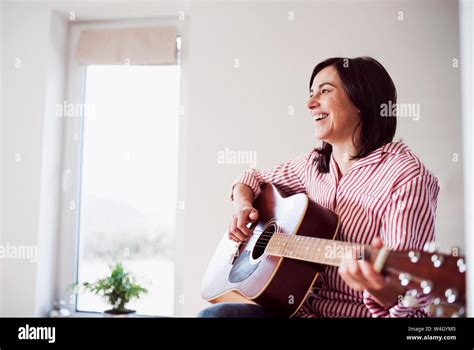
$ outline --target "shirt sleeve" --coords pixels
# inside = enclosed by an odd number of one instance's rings
[[[392,194],[392,198],[382,222],[381,237],[384,244],[388,249],[396,251],[405,250],[422,250],[424,245],[435,240],[435,224],[437,201],[439,190],[438,180],[434,175],[427,173],[415,177],[397,189]],[[430,302],[430,297],[421,294],[415,295],[419,302],[416,307],[405,306],[401,301],[392,307],[383,307],[366,291],[364,291],[364,303],[374,317],[409,317],[428,316],[424,309]]]
[[[236,178],[232,185],[230,197],[233,201],[233,190],[236,185],[240,183],[249,186],[252,190],[255,198],[259,195],[261,190],[260,187],[265,183],[272,183],[287,195],[291,195],[306,192],[306,172],[310,162],[314,159],[315,150],[308,154],[286,162],[282,163],[271,169],[263,171],[255,169],[249,169],[240,176]]]

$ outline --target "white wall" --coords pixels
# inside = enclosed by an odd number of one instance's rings
[[[6,5],[2,18],[4,22],[4,35],[2,41],[5,57],[2,67],[5,77],[2,96],[5,102],[2,106],[4,128],[2,135],[3,156],[5,161],[2,165],[5,193],[1,196],[5,219],[2,224],[2,242],[20,245],[31,245],[37,248],[37,262],[21,260],[6,260],[2,262],[3,275],[2,282],[9,288],[2,288],[4,298],[1,307],[2,315],[31,315],[46,314],[51,307],[53,300],[57,242],[59,172],[61,149],[61,121],[55,114],[55,104],[63,99],[65,78],[64,73],[64,58],[66,46],[67,24],[57,13],[53,13],[43,6],[35,6],[28,4],[13,6]],[[15,67],[15,58],[21,59],[20,67]],[[15,153],[21,154],[21,162],[16,162]]]
[[[217,241],[224,232],[232,208],[228,200],[229,184],[249,165],[223,165],[217,163],[217,152],[223,149],[257,151],[259,168],[264,168],[308,151],[314,144],[312,123],[305,108],[311,71],[316,63],[328,57],[370,55],[380,60],[392,76],[398,89],[401,102],[421,103],[421,121],[400,120],[399,134],[440,179],[443,188],[440,194],[437,225],[439,242],[445,247],[463,244],[463,216],[461,211],[463,198],[462,162],[452,162],[453,152],[462,156],[459,71],[450,64],[459,54],[457,3],[453,1],[403,2],[367,2],[339,1],[307,3],[191,3],[186,13],[188,24],[183,53],[183,73],[186,84],[183,93],[185,112],[182,125],[185,160],[182,175],[185,205],[183,229],[184,258],[181,262],[183,267],[184,315],[193,315],[205,305],[199,294],[201,278]],[[45,185],[57,178],[57,163],[53,160],[43,162],[58,140],[56,124],[48,122],[46,105],[48,100],[61,94],[60,90],[44,90],[54,59],[50,55],[51,8],[74,9],[78,19],[149,17],[163,12],[161,6],[153,3],[108,5],[58,3],[54,4],[6,3],[4,7],[2,80],[4,128],[2,132],[3,159],[2,168],[4,190],[2,231],[4,240],[39,243],[52,238],[54,202],[48,201],[48,212],[40,212]],[[6,286],[0,315],[31,315],[44,310],[51,296],[42,296],[35,291],[46,282],[38,278],[42,272],[52,269],[48,255],[54,244],[49,243],[42,253],[44,265],[6,261],[1,282]],[[13,57],[23,57],[24,66],[19,70],[13,70]],[[24,154],[19,165],[13,161],[15,151]],[[397,21],[397,11],[403,11],[404,21]],[[294,21],[288,21],[288,11],[294,11]],[[53,81],[62,81],[59,68]],[[179,4],[170,9],[176,13],[183,6]],[[294,115],[288,115],[288,106],[294,106]],[[234,69],[234,59],[239,59],[240,67]],[[61,35],[55,42],[63,42]]]
[[[2,181],[3,173],[3,144],[4,143],[0,142],[0,244],[3,244],[2,231],[3,203],[3,179]],[[3,4],[4,3],[0,2],[0,38],[3,39]],[[3,81],[3,45],[0,45],[0,81]],[[0,264],[0,314],[1,314],[3,294],[2,281],[2,264]],[[0,135],[3,135],[3,108],[0,107]],[[3,104],[3,84],[0,83],[0,106],[4,105]]]
[[[3,114],[3,127],[1,139],[3,146],[2,180],[4,189],[2,199],[3,214],[2,231],[2,242],[21,245],[37,245],[39,241],[40,189],[41,180],[43,131],[45,120],[45,104],[48,64],[49,22],[51,14],[44,5],[35,5],[28,3],[3,3],[3,33],[1,41],[4,55],[2,64],[3,76],[2,82],[3,94],[2,110]],[[27,260],[5,259],[2,263],[3,270],[2,281],[3,290],[2,315],[33,315],[35,310],[36,280],[38,265]],[[15,68],[15,61],[18,57],[21,61],[21,68]],[[18,152],[21,156],[21,162],[15,162],[15,156]]]
[[[45,99],[42,152],[42,160],[40,196],[40,207],[38,231],[38,265],[36,275],[37,284],[36,293],[35,314],[47,314],[53,304],[55,291],[55,283],[59,261],[57,257],[58,253],[59,212],[60,198],[61,164],[62,120],[56,116],[56,105],[65,99],[66,66],[64,58],[67,54],[68,22],[60,13],[54,11],[51,15],[49,35],[48,55],[48,74]]]
[[[474,2],[470,0],[463,0],[460,4],[460,30],[461,34],[462,72],[463,122],[463,136],[465,157],[464,178],[469,179],[474,179],[474,143],[473,139],[474,131],[474,114],[473,110],[474,106],[474,88],[473,84],[474,78],[474,56],[473,52],[474,44]],[[471,216],[474,212],[474,183],[471,181],[466,181],[465,186],[465,230],[466,250],[469,252],[474,252],[474,223]],[[468,276],[467,289],[468,317],[474,317],[474,280],[473,276],[474,266],[474,260],[471,253],[467,262],[468,266],[467,271]]]

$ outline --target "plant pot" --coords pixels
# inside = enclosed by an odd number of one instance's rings
[[[134,310],[125,309],[123,310],[111,309],[103,312],[103,316],[106,317],[134,317],[136,313],[136,311]]]

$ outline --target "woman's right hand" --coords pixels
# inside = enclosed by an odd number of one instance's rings
[[[234,206],[234,213],[231,218],[229,227],[228,232],[229,239],[230,239],[236,242],[240,242],[246,240],[253,234],[246,225],[257,220],[259,214],[257,210],[252,206],[252,202],[248,201],[245,201],[241,203]]]

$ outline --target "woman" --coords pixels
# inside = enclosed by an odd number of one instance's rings
[[[354,59],[340,58],[330,58],[320,63],[314,68],[310,81],[310,96],[307,106],[314,121],[315,137],[323,141],[322,147],[314,150],[304,156],[279,165],[269,171],[248,170],[233,184],[232,197],[235,209],[229,228],[229,238],[235,241],[244,240],[252,234],[246,225],[258,218],[258,211],[252,207],[253,199],[258,196],[261,184],[271,182],[287,195],[305,193],[313,200],[338,214],[341,221],[340,231],[336,239],[381,247],[383,244],[391,250],[423,249],[424,244],[435,240],[435,217],[439,188],[437,179],[410,150],[404,143],[392,141],[396,130],[396,117],[382,115],[381,110],[396,103],[396,90],[392,80],[382,65],[373,58],[363,57]],[[348,258],[343,260],[339,268],[330,266],[317,278],[313,291],[297,316],[304,317],[420,317],[429,316],[423,309],[428,303],[428,297],[418,297],[411,307],[402,302],[405,291],[401,288],[398,281],[386,279],[366,261]],[[259,306],[233,303],[221,303],[201,311],[200,317],[261,317],[272,316],[271,312]]]

